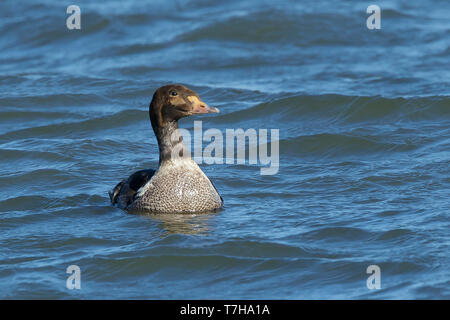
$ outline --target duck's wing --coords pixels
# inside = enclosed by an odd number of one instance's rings
[[[110,199],[112,204],[120,207],[121,208],[125,208],[132,203],[137,192],[140,188],[144,185],[152,178],[156,171],[152,169],[145,170],[141,170],[134,173],[127,179],[123,180],[114,187],[114,189],[109,192]]]

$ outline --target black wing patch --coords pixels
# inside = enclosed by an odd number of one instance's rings
[[[152,169],[146,169],[148,170],[144,170],[138,171],[131,175],[128,180],[129,187],[136,192],[150,180],[156,171]]]
[[[148,182],[152,177],[155,174],[156,170],[150,169],[138,171],[132,174],[129,178],[122,181],[109,193],[110,198],[113,205],[119,204],[119,207],[125,207],[131,204],[134,200],[138,190]]]

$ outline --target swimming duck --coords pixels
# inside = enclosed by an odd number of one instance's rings
[[[217,113],[219,110],[204,103],[195,92],[182,85],[166,85],[156,90],[149,107],[149,114],[152,127],[158,142],[159,150],[159,165],[157,170],[150,169],[137,171],[128,178],[121,181],[109,194],[112,204],[124,210],[154,213],[192,213],[211,212],[222,207],[223,201],[215,187],[186,151],[184,143],[178,129],[178,120],[191,115],[198,114]]]

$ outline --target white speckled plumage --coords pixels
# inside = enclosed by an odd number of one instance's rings
[[[190,159],[183,159],[171,162],[170,160],[161,165],[160,167],[152,178],[138,190],[134,201],[127,208],[128,210],[147,211],[162,213],[190,213],[211,211],[222,207],[222,201],[214,186],[194,161]]]

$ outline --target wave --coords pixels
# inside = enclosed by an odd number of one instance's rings
[[[362,156],[375,155],[381,153],[386,153],[408,151],[416,149],[419,145],[404,143],[393,143],[374,137],[368,137],[337,133],[333,134],[321,134],[307,135],[289,139],[284,139],[280,140],[280,154],[314,157],[337,157],[349,155],[356,156]]]
[[[38,136],[42,138],[47,137],[52,137],[63,138],[71,135],[76,132],[80,133],[84,136],[87,134],[103,130],[113,129],[117,129],[126,125],[135,124],[144,118],[148,118],[148,111],[130,109],[128,110],[124,110],[111,115],[106,115],[81,121],[69,122],[62,122],[41,126],[37,126],[18,130],[14,130],[0,135],[0,141],[7,141],[20,139],[33,138]]]
[[[313,45],[354,45],[356,40],[359,43],[369,43],[369,39],[360,33],[360,22],[358,14],[350,15],[346,12],[323,12],[317,13],[301,12],[301,13],[278,8],[263,10],[248,12],[244,15],[236,15],[206,24],[180,35],[177,40],[181,41],[190,42],[205,40],[230,41],[257,43],[286,43],[298,46]],[[351,31],[352,37],[348,36]]]
[[[276,121],[301,122],[317,119],[328,119],[340,123],[380,122],[413,121],[437,119],[450,121],[450,97],[446,96],[415,97],[409,98],[397,98],[358,96],[349,96],[328,94],[315,96],[307,95],[296,95],[285,98],[280,98],[259,104],[249,108],[228,113],[217,117],[223,121],[250,120],[257,118],[269,118]]]

